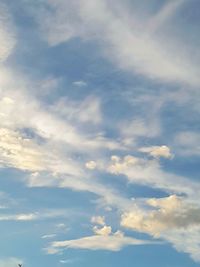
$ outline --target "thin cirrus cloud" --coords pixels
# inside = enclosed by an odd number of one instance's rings
[[[61,250],[69,248],[79,249],[100,250],[118,251],[122,249],[124,247],[130,245],[139,245],[156,244],[156,242],[152,242],[147,240],[140,240],[129,237],[127,237],[117,233],[118,234],[106,235],[95,235],[72,240],[62,241],[53,242],[50,247],[46,248],[47,253],[52,254],[58,253]]]
[[[87,40],[96,40],[104,44],[105,55],[121,67],[145,76],[171,82],[180,82],[195,86],[199,85],[198,69],[194,67],[188,56],[184,57],[177,52],[182,48],[173,45],[169,48],[166,41],[158,38],[153,32],[157,29],[162,28],[163,24],[168,22],[171,16],[175,14],[177,10],[183,6],[184,1],[170,1],[159,10],[157,14],[152,15],[148,14],[148,10],[144,13],[150,17],[148,21],[144,20],[145,15],[138,16],[134,14],[130,17],[129,10],[129,6],[124,3],[123,8],[123,12],[120,13],[118,7],[118,12],[113,8],[112,1],[109,5],[107,1],[77,1],[76,3],[69,1],[66,8],[66,2],[62,0],[56,2],[52,0],[48,2],[52,9],[50,11],[44,8],[42,12],[43,18],[40,24],[44,38],[46,38],[50,45],[56,45],[60,43],[65,42],[77,36]],[[137,6],[137,2],[134,4]],[[69,10],[65,12],[63,10]]]
[[[71,211],[69,210],[56,209],[52,209],[50,210],[45,210],[36,212],[28,213],[9,214],[0,214],[0,221],[29,221],[42,220],[54,218],[65,218],[70,216]]]
[[[14,49],[16,42],[16,36],[13,23],[10,15],[8,11],[6,6],[1,3],[0,6],[0,40],[1,44],[0,49],[0,63],[4,62],[12,52]]]

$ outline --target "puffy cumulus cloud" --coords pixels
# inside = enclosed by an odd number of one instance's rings
[[[105,217],[103,216],[93,216],[91,219],[91,223],[100,225],[104,226],[105,224]]]
[[[156,14],[152,14],[147,5],[147,10],[138,13],[137,1],[131,6],[126,2],[115,1],[115,5],[106,0],[82,1],[70,1],[66,2],[62,0],[57,1],[49,0],[48,3],[52,9],[43,7],[40,12],[37,11],[37,17],[41,22],[42,36],[46,38],[50,45],[56,45],[60,43],[69,41],[70,39],[78,36],[84,39],[91,40],[95,39],[104,45],[105,54],[113,61],[118,63],[119,67],[141,74],[166,81],[172,81],[197,85],[199,84],[198,68],[193,65],[189,55],[183,53],[172,36],[167,31],[163,40],[163,24],[169,22],[171,17],[177,9],[181,7],[182,1],[176,0],[176,4],[168,3],[164,4]],[[157,31],[156,36],[153,31]]]
[[[170,197],[159,199],[149,199],[147,202],[148,205],[156,209],[147,211],[137,210],[133,212],[123,214],[121,222],[122,226],[134,229],[141,232],[145,232],[156,236],[164,231],[169,229],[184,228],[195,225],[200,225],[200,207],[194,204],[185,203],[184,199],[175,195],[168,196]]]
[[[103,226],[102,228],[99,228],[96,226],[93,227],[93,232],[97,235],[99,235],[106,236],[111,234],[112,230],[111,226],[105,226],[107,225]]]
[[[24,260],[13,257],[9,257],[11,258],[0,259],[0,267],[9,267],[18,266],[18,264],[23,264],[23,261]]]
[[[126,228],[145,233],[152,235],[154,237],[159,237],[169,242],[179,251],[189,253],[192,258],[199,261],[200,259],[198,252],[200,248],[199,239],[198,237],[200,232],[200,207],[195,203],[190,202],[182,197],[178,197],[175,195],[168,196],[170,197],[159,199],[155,199],[155,198],[147,200],[146,203],[150,208],[144,209],[137,207],[133,211],[123,214],[121,220],[121,225]]]
[[[152,242],[145,240],[134,239],[134,238],[124,236],[124,235],[119,232],[116,232],[116,234],[108,235],[97,235],[85,237],[78,239],[63,241],[52,242],[51,246],[46,249],[47,253],[52,254],[59,253],[60,251],[61,250],[69,248],[79,249],[100,250],[118,251],[122,249],[123,247],[131,245],[137,245],[154,244],[154,242]]]
[[[14,27],[11,20],[11,17],[6,7],[6,6],[1,3],[0,6],[0,63],[6,60],[9,55],[11,54],[16,43],[16,39]]]
[[[146,153],[154,157],[155,158],[161,158],[161,157],[170,159],[171,158],[174,156],[172,155],[169,147],[164,145],[160,146],[155,146],[147,147],[143,147],[138,150],[141,152]]]
[[[88,161],[90,162],[86,162],[85,166],[87,169],[94,170],[95,169],[97,165],[95,161]]]
[[[119,157],[115,155],[114,154],[111,158],[112,163],[111,164],[108,168],[108,171],[115,174],[123,173],[126,169],[138,163],[138,159],[136,157],[128,155],[126,156],[122,159]]]

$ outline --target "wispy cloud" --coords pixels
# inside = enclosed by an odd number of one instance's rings
[[[69,248],[78,249],[100,250],[104,250],[117,251],[121,250],[124,247],[130,245],[138,245],[155,244],[155,243],[150,241],[144,240],[135,239],[133,238],[124,236],[118,233],[111,235],[97,235],[85,237],[78,239],[63,241],[53,242],[49,248],[47,248],[47,252],[50,254],[58,253],[60,249],[61,250]]]
[[[1,44],[0,49],[0,63],[1,63],[6,60],[8,56],[12,53],[14,46],[15,48],[16,40],[16,34],[15,36],[14,26],[12,22],[11,16],[8,11],[7,7],[1,3],[0,6],[0,40]]]
[[[148,22],[148,26],[149,30],[153,32],[162,27],[164,23],[165,23],[176,13],[177,9],[181,7],[186,0],[177,0],[173,1],[171,0],[167,2],[163,4],[163,6],[158,12],[158,13],[151,17],[149,21]]]
[[[51,11],[43,9],[42,14],[41,26],[43,30],[43,34],[51,45],[56,45],[78,36],[84,39],[91,40],[95,39],[104,44],[104,47],[107,58],[118,63],[119,67],[127,69],[136,73],[145,75],[151,78],[155,78],[167,81],[186,83],[192,85],[199,85],[198,71],[188,59],[177,52],[181,48],[174,45],[171,47],[167,46],[167,42],[158,36],[153,35],[152,31],[161,26],[176,10],[184,1],[171,1],[164,6],[157,14],[152,16],[148,22],[150,26],[148,27],[144,21],[142,15],[139,17],[134,14],[134,8],[132,17],[129,16],[129,6],[123,5],[123,12],[116,12],[108,2],[96,0],[91,3],[90,1],[77,1],[75,5],[73,1],[69,1],[66,8],[66,3],[61,0],[59,2],[49,1],[49,5],[52,7]],[[62,10],[69,10],[66,13]]]

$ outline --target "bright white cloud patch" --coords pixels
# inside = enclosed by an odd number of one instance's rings
[[[93,227],[93,232],[97,235],[107,236],[111,234],[112,230],[113,229],[109,226],[104,226],[101,228],[99,228],[96,226]]]
[[[85,165],[87,169],[91,169],[91,170],[95,169],[97,165],[95,161],[90,161],[85,164]]]
[[[0,164],[3,166],[12,167],[17,168],[23,170],[35,171],[39,171],[44,170],[44,164],[43,162],[41,149],[30,139],[24,137],[17,132],[5,128],[1,128],[0,131],[0,150],[1,154],[0,159]]]
[[[145,147],[139,149],[139,151],[144,152],[142,153],[146,153],[154,157],[155,158],[162,158],[160,157],[167,158],[171,158],[172,156],[171,151],[170,153],[170,148],[164,145],[163,146],[159,146]]]

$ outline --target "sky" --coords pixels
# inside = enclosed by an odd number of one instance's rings
[[[0,267],[10,267],[22,264],[26,267],[44,266],[53,267],[69,266],[74,267],[86,266],[107,267],[133,266],[142,267],[200,267],[200,120],[200,54],[199,50],[200,40],[200,2],[196,0],[20,0],[0,0],[0,252]]]

